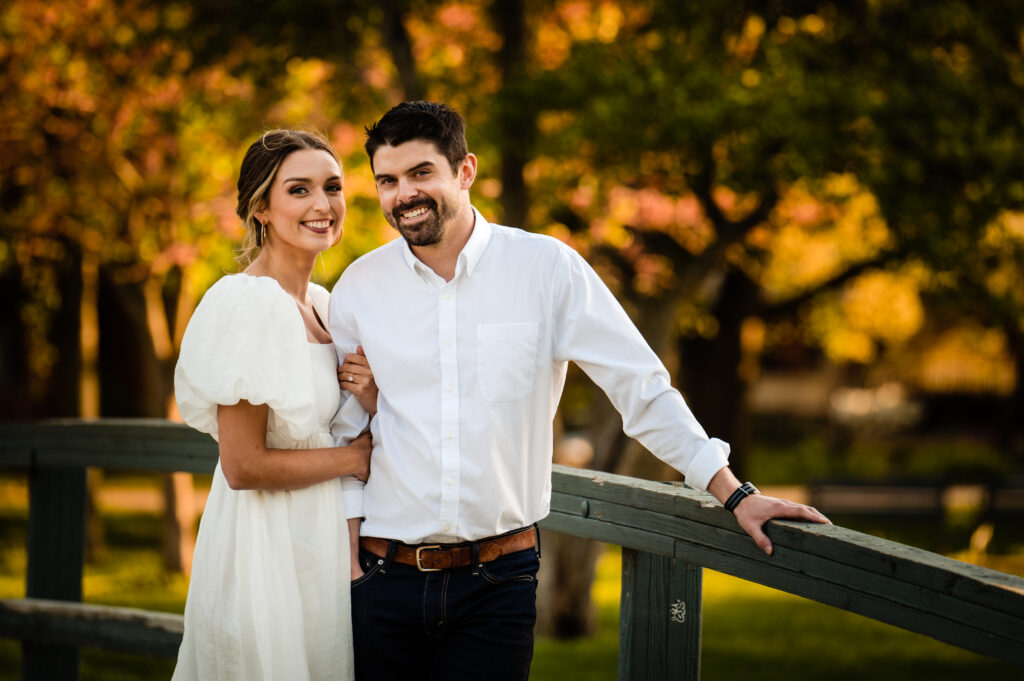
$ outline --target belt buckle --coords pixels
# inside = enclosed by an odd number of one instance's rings
[[[420,572],[430,572],[441,571],[443,568],[428,568],[423,566],[421,562],[421,552],[425,550],[433,550],[442,548],[440,544],[436,544],[434,545],[426,545],[417,547],[415,552],[416,566]]]

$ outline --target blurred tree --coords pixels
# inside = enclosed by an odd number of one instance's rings
[[[564,3],[552,8],[544,31],[549,68],[536,81],[546,94],[535,187],[550,189],[536,196],[535,215],[557,233],[561,224],[607,273],[651,340],[672,336],[681,325],[678,380],[703,425],[734,444],[733,465],[743,468],[746,441],[740,340],[743,321],[753,315],[772,316],[791,311],[818,290],[846,283],[864,271],[913,256],[952,281],[977,280],[978,239],[1001,209],[1024,202],[1021,100],[1021,8],[1009,2],[982,7],[952,0],[931,5],[926,13],[910,3],[841,3]],[[770,219],[795,192],[815,191],[815,203],[829,203],[829,177],[846,177],[850,196],[865,195],[878,209],[862,216],[865,242],[835,241],[830,265],[779,299],[778,272],[767,272],[780,221]],[[618,454],[599,464],[615,465]]]
[[[192,71],[189,51],[156,34],[165,26],[181,26],[182,8],[157,9],[138,2],[109,3],[23,2],[8,4],[0,14],[0,77],[5,95],[0,107],[5,153],[0,165],[0,265],[19,305],[5,312],[17,317],[23,336],[3,358],[5,366],[25,365],[31,368],[4,398],[5,413],[15,416],[166,416],[175,351],[176,307],[188,286],[180,268],[193,257],[193,246],[207,244],[211,259],[231,253],[210,230],[211,219],[192,219],[192,203],[220,190],[219,182],[229,179],[234,146],[224,148],[220,125],[239,119],[246,85],[221,70]],[[94,523],[90,542],[99,538]]]
[[[652,346],[664,355],[702,424],[734,445],[733,464],[742,471],[748,433],[744,395],[751,374],[750,349],[769,345],[778,328],[804,327],[831,355],[861,362],[914,333],[923,310],[943,309],[1002,329],[1017,362],[1017,412],[1024,408],[1024,345],[1020,213],[1024,200],[1022,90],[1024,86],[1024,6],[1004,0],[978,6],[961,0],[939,0],[924,9],[908,1],[809,1],[515,0],[496,2],[230,0],[91,3],[15,1],[0,11],[0,137],[0,300],[19,301],[0,337],[0,398],[12,416],[81,414],[83,393],[106,415],[164,414],[177,342],[197,297],[231,265],[230,243],[240,235],[231,207],[231,185],[242,145],[266,125],[314,126],[329,134],[343,156],[349,212],[343,245],[326,254],[316,276],[330,284],[350,259],[393,236],[380,216],[358,130],[400,99],[446,99],[465,114],[481,168],[473,199],[489,215],[500,201],[503,222],[554,233],[583,251],[619,296]],[[592,467],[637,472],[639,465],[608,403],[594,394],[586,417],[574,415],[570,427],[587,427],[596,446]],[[584,631],[583,607],[570,599],[563,631]],[[890,304],[883,316],[873,307],[879,298]],[[586,579],[572,587],[585,599]]]
[[[549,4],[536,20],[534,101],[543,101],[538,136],[526,173],[532,180],[534,224],[569,239],[589,256],[630,309],[646,338],[659,350],[677,341],[677,381],[704,427],[733,444],[732,465],[742,474],[749,437],[742,339],[746,320],[790,318],[820,291],[843,290],[846,298],[867,287],[880,292],[881,273],[910,258],[925,264],[944,301],[954,289],[963,295],[959,311],[1007,309],[981,292],[986,260],[979,239],[1001,209],[1022,204],[1024,121],[1021,115],[1023,7],[1008,2],[979,6],[953,0],[922,8],[906,2],[708,2],[573,2]],[[775,270],[791,222],[778,215],[802,193],[822,215],[815,228],[831,231],[824,264],[814,251],[802,249],[803,264],[818,262],[815,272]],[[595,467],[638,472],[614,414],[600,395],[594,397]],[[867,327],[880,340],[915,331],[916,290],[899,309],[902,327]],[[1023,309],[1017,305],[1005,317],[1019,333]]]

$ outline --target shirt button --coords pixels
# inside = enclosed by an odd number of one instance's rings
[[[445,293],[443,297],[445,301],[450,301],[452,296],[448,293]]]
[[[454,434],[450,432],[450,433],[447,434],[447,439],[449,440],[453,440],[454,438]]]
[[[452,528],[451,529],[451,525],[445,525],[444,529],[446,532],[450,532]]]
[[[445,343],[446,346],[451,346],[452,344],[452,340],[450,339],[445,339],[444,343]]]
[[[448,486],[452,486],[453,484],[453,480],[449,479],[447,482]]]
[[[446,386],[446,391],[450,393],[453,392],[453,385],[449,384],[450,385]]]

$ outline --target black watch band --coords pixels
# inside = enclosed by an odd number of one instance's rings
[[[728,512],[733,512],[740,502],[748,496],[754,494],[760,494],[760,491],[749,481],[743,484],[733,492],[723,505]]]

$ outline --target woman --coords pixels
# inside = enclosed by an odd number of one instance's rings
[[[290,680],[351,679],[352,673],[349,579],[352,559],[341,475],[365,481],[369,471],[370,436],[363,433],[343,447],[334,446],[330,428],[350,437],[361,432],[369,418],[358,402],[374,407],[376,389],[364,357],[346,357],[344,387],[352,394],[340,399],[337,358],[326,324],[329,292],[309,281],[316,256],[340,240],[345,211],[340,164],[327,141],[311,133],[274,130],[250,146],[239,173],[237,211],[248,231],[242,257],[252,259],[243,273],[223,277],[207,292],[187,326],[174,379],[180,412],[188,424],[217,438],[220,456],[199,531],[185,613],[185,631],[173,679]]]

